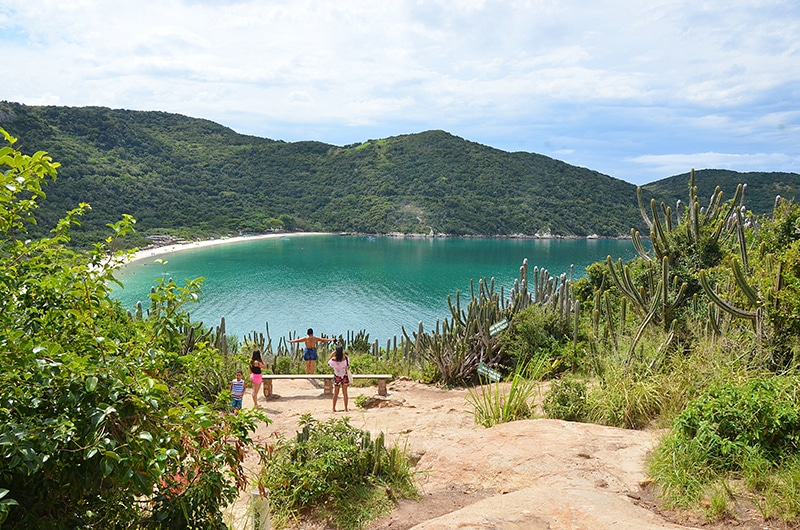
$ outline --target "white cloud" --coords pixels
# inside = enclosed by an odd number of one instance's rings
[[[794,172],[800,171],[800,157],[793,157],[783,153],[765,153],[739,154],[708,152],[701,153],[672,154],[658,155],[645,155],[628,159],[632,162],[646,165],[661,172],[664,177],[684,173],[692,169],[704,169],[708,168],[723,169],[730,169],[743,172],[754,171],[762,171],[767,167],[783,166],[793,168],[786,170]]]
[[[472,0],[465,2],[399,0],[395,2],[285,0],[104,2],[100,0],[0,0],[0,51],[5,59],[4,98],[31,104],[98,105],[146,110],[163,110],[216,120],[244,133],[295,140],[311,138],[338,144],[394,135],[429,129],[446,129],[465,138],[509,150],[534,150],[623,178],[651,163],[659,172],[675,166],[667,161],[670,153],[734,153],[765,170],[796,170],[799,153],[800,7],[787,0],[746,0],[741,2],[664,0],[637,3],[618,1]],[[703,159],[721,164],[733,159],[708,156]]]

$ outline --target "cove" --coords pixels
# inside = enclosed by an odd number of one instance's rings
[[[462,292],[462,304],[469,300],[471,278],[476,286],[481,278],[494,279],[496,291],[503,285],[507,294],[519,274],[519,268],[527,257],[531,272],[534,266],[546,269],[553,275],[568,273],[574,264],[573,280],[585,275],[585,267],[607,257],[630,259],[635,253],[631,240],[602,240],[414,238],[326,235],[290,236],[251,240],[182,250],[132,262],[119,270],[116,275],[125,288],[114,287],[113,295],[131,310],[141,300],[145,308],[149,306],[148,293],[158,278],[172,278],[181,286],[186,279],[205,278],[200,302],[189,309],[192,319],[213,327],[225,316],[227,333],[242,339],[253,331],[264,333],[268,322],[270,335],[275,346],[281,336],[304,335],[309,326],[318,334],[336,335],[365,330],[372,341],[377,339],[383,345],[394,336],[402,337],[402,325],[411,334],[421,320],[426,329],[433,329],[437,320],[450,317],[446,296],[455,300],[456,291]]]

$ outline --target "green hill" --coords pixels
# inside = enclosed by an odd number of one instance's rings
[[[368,233],[432,233],[465,236],[551,235],[573,237],[627,235],[631,227],[642,228],[642,220],[636,209],[636,186],[618,179],[534,153],[502,151],[459,138],[443,131],[430,131],[340,146],[314,142],[284,142],[243,135],[211,121],[161,112],[126,111],[95,107],[30,106],[6,102],[0,103],[0,126],[20,140],[15,146],[26,153],[44,150],[62,164],[57,181],[47,186],[37,229],[41,234],[80,202],[88,202],[92,208],[73,240],[85,245],[105,233],[105,226],[127,212],[135,217],[140,234],[168,233],[192,237],[263,232],[273,228]],[[667,186],[651,188],[657,194],[672,193]]]
[[[699,197],[709,199],[718,185],[724,193],[724,199],[731,199],[734,195],[738,184],[747,184],[744,198],[747,209],[759,214],[772,214],[776,196],[792,199],[800,198],[800,174],[773,172],[740,172],[716,169],[695,170],[695,181]],[[679,200],[686,204],[688,196],[689,173],[683,173],[645,185],[643,189],[667,204],[674,205]]]

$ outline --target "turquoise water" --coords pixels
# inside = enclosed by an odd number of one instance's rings
[[[200,304],[190,309],[192,320],[216,326],[224,315],[228,333],[242,338],[252,331],[265,332],[267,322],[274,343],[290,333],[304,335],[307,328],[312,327],[317,334],[342,334],[363,329],[382,344],[394,336],[402,337],[401,326],[410,332],[416,330],[420,320],[428,330],[440,319],[449,317],[447,295],[454,297],[457,289],[469,297],[470,280],[495,277],[496,291],[503,284],[507,293],[518,276],[523,260],[527,257],[531,274],[534,266],[547,269],[553,275],[567,272],[574,263],[574,280],[583,275],[586,266],[607,256],[629,258],[635,253],[629,240],[428,239],[325,235],[309,235],[245,241],[179,251],[133,262],[122,269],[117,276],[126,287],[113,293],[129,309],[140,299],[147,308],[147,294],[157,278],[172,278],[182,286],[185,279],[205,278]],[[155,258],[165,260],[165,265],[154,263]]]

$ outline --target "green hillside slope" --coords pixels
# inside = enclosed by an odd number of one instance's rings
[[[724,193],[724,199],[731,199],[734,195],[738,184],[748,184],[744,196],[746,208],[758,214],[771,214],[774,206],[776,195],[793,200],[800,198],[800,175],[795,173],[765,172],[740,172],[716,169],[695,170],[695,183],[698,188],[699,197],[709,199],[718,185]],[[680,199],[685,205],[688,195],[689,173],[683,173],[645,185],[643,189],[668,204],[674,205]]]
[[[550,235],[559,236],[627,236],[631,227],[643,228],[635,205],[636,186],[591,170],[532,153],[511,153],[470,142],[440,130],[404,135],[342,147],[316,142],[284,142],[243,135],[211,121],[161,112],[144,112],[92,107],[29,106],[5,102],[0,104],[0,125],[21,140],[16,146],[28,154],[43,149],[62,164],[57,181],[48,185],[40,216],[40,233],[81,200],[93,207],[74,239],[80,243],[92,241],[125,212],[135,216],[140,234],[168,233],[194,237],[238,233],[256,233],[274,228],[375,233],[430,233],[466,236]],[[644,188],[672,201],[672,178],[685,188],[688,178],[679,175]]]

